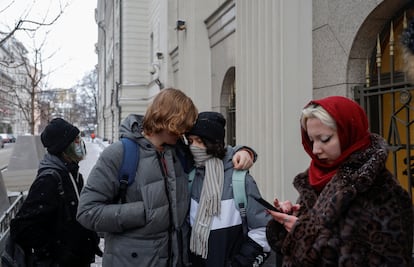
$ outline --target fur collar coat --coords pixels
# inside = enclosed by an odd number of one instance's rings
[[[372,145],[366,149],[354,153],[339,167],[337,172],[319,194],[310,186],[307,171],[296,176],[293,183],[299,194],[298,202],[301,206],[300,210],[295,215],[299,218],[291,232],[287,233],[283,226],[274,220],[270,221],[267,227],[267,236],[269,243],[275,251],[283,254],[283,267],[296,266],[300,267],[313,266],[323,267],[328,266],[394,266],[411,266],[413,235],[413,211],[411,199],[408,194],[385,167],[388,152],[385,140],[379,135],[371,134]]]

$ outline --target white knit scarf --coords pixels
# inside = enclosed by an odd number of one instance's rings
[[[197,255],[201,255],[202,258],[206,259],[208,254],[208,242],[212,220],[213,216],[220,214],[221,202],[221,197],[223,189],[224,175],[224,169],[222,161],[219,159],[207,154],[205,148],[201,148],[194,146],[189,146],[197,166],[205,165],[205,174],[198,208],[190,239],[190,250]]]

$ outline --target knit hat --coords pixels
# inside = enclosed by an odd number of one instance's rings
[[[42,143],[47,150],[50,154],[58,155],[62,153],[75,139],[80,133],[79,129],[68,122],[60,118],[52,119],[41,134],[41,139]]]
[[[222,114],[217,112],[200,112],[196,121],[193,127],[188,133],[190,135],[196,135],[202,138],[204,138],[213,143],[219,143],[224,144],[225,131],[225,127],[226,121]]]

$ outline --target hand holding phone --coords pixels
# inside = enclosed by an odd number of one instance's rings
[[[281,212],[281,210],[275,207],[271,204],[262,198],[257,197],[253,198],[267,209],[278,212]]]

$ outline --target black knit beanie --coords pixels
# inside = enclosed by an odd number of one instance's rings
[[[56,119],[51,120],[44,130],[41,134],[41,139],[42,143],[47,150],[50,154],[59,155],[68,147],[70,143],[72,143],[79,134],[80,133],[79,129],[63,119],[59,118],[54,118]]]
[[[195,124],[192,129],[187,133],[190,135],[196,135],[202,138],[204,138],[213,143],[218,143],[224,145],[225,131],[225,127],[226,121],[222,114],[217,112],[200,112]]]

